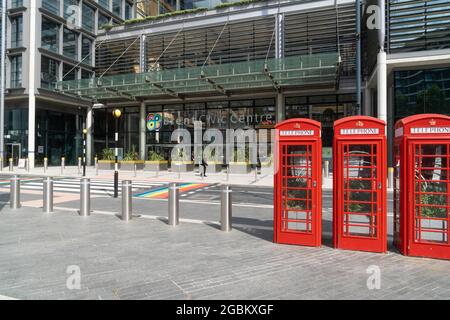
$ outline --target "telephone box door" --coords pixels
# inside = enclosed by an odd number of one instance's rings
[[[414,213],[414,218],[408,219],[409,239],[409,254],[416,256],[429,256],[450,259],[450,229],[449,225],[450,217],[450,144],[449,139],[445,140],[428,140],[409,140],[409,154],[414,156],[409,157],[410,184],[408,198],[409,212]]]
[[[275,181],[275,213],[274,217],[275,223],[274,238],[275,242],[280,243],[310,246],[321,246],[321,240],[321,156],[320,123],[307,119],[291,119],[277,125],[278,130],[277,137],[277,159]],[[290,126],[298,126],[301,130],[289,130]],[[296,125],[295,120],[300,121]],[[283,132],[288,132],[284,136]]]
[[[367,251],[385,252],[386,240],[384,236],[385,215],[384,208],[384,182],[383,158],[381,155],[383,148],[381,141],[347,141],[341,141],[338,146],[338,152],[343,156],[337,159],[338,176],[341,177],[338,187],[341,191],[337,201],[339,214],[336,216],[338,233],[336,247],[340,248]]]

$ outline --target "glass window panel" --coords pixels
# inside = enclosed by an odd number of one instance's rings
[[[45,18],[42,18],[42,25],[41,46],[42,48],[55,52],[59,52],[59,31],[60,25],[57,23]]]
[[[42,7],[48,10],[56,15],[59,15],[60,7],[60,1],[58,0],[42,0]]]
[[[11,88],[17,88],[22,86],[22,55],[19,55],[11,57],[11,78],[10,80]]]
[[[75,59],[77,59],[78,53],[78,33],[75,32],[66,28],[64,28],[63,33],[63,54],[68,57]]]
[[[11,47],[13,48],[22,46],[23,26],[23,18],[22,16],[18,16],[11,19]]]
[[[54,87],[54,85],[58,78],[58,62],[54,60],[44,56],[42,56],[41,59],[41,87],[50,89]]]
[[[88,31],[93,32],[94,32],[95,25],[94,27],[95,17],[95,9],[83,3],[82,10],[82,27]]]
[[[112,12],[118,16],[121,16],[122,12],[122,0],[112,0],[113,10]]]

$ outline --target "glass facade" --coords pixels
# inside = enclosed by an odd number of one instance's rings
[[[389,49],[391,53],[450,48],[450,0],[390,0],[388,14],[388,35]]]
[[[109,11],[110,5],[110,0],[99,0],[98,2],[100,5],[101,6],[104,8],[108,9]]]
[[[80,115],[52,111],[40,109],[36,109],[36,114],[36,150],[43,150],[43,153],[36,153],[36,164],[42,164],[44,156],[48,158],[49,164],[56,165],[60,163],[60,157],[64,156],[68,165],[76,165],[78,157],[82,155],[82,119]],[[39,148],[40,145],[44,148]]]
[[[98,26],[99,28],[105,25],[111,24],[110,23],[110,18],[107,16],[99,12],[98,15]]]
[[[77,59],[78,53],[78,33],[66,28],[64,28],[63,31],[63,53],[64,55],[73,59]]]
[[[59,15],[60,11],[60,1],[58,0],[42,0],[42,7],[46,9],[52,13],[56,15]]]
[[[148,150],[158,150],[168,155],[175,142],[171,142],[171,133],[178,128],[184,128],[189,130],[193,140],[194,121],[202,121],[204,130],[211,128],[219,129],[225,135],[226,129],[273,129],[275,122],[275,98],[266,99],[219,101],[178,104],[147,106],[147,113],[158,113],[162,115],[162,126],[158,133],[154,131],[146,131],[146,143]],[[103,148],[114,146],[114,139],[115,121],[109,109],[94,110],[94,142],[95,153],[100,155]],[[119,147],[127,150],[134,145],[137,149],[139,145],[139,108],[125,108],[124,113],[119,122]]]
[[[23,0],[11,0],[11,8],[15,8],[22,7],[23,5]]]
[[[355,114],[356,98],[354,95],[321,95],[319,96],[287,97],[285,100],[285,115],[286,119],[297,118],[309,118],[321,122],[322,127],[323,147],[331,147],[333,138],[333,122],[343,117],[353,115]]]
[[[11,66],[10,83],[10,87],[13,88],[18,88],[22,86],[22,56],[20,55],[15,55],[17,56],[12,56],[10,59]]]
[[[64,80],[73,80],[77,79],[77,68],[75,68],[71,65],[67,64],[63,64],[63,74]]]
[[[45,56],[41,56],[41,87],[49,89],[53,88],[54,85],[58,78],[58,74],[59,64],[57,61],[52,59]]]
[[[83,62],[89,65],[93,64],[92,63],[92,58],[93,58],[91,54],[92,52],[92,40],[84,36],[82,38],[82,55],[81,59],[84,59]]]
[[[64,0],[64,6],[63,11],[64,9],[63,15],[64,17],[69,23],[76,24],[78,23],[78,17],[79,13],[78,0]]]
[[[96,31],[95,30],[95,9],[83,3],[82,10],[82,27],[86,30],[92,32]]]
[[[59,31],[60,25],[57,23],[43,17],[42,20],[42,28],[41,47],[48,50],[59,53]]]
[[[441,68],[437,69],[420,70],[402,71],[395,71],[394,75],[395,85],[394,117],[396,121],[404,117],[415,114],[426,113],[437,113],[450,115],[450,68]]]
[[[122,0],[112,0],[112,12],[116,15],[120,17],[122,13]]]
[[[13,48],[20,47],[22,46],[23,28],[23,17],[21,16],[16,16],[18,17],[11,18],[11,47]]]

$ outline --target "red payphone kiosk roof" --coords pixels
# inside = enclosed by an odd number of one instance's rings
[[[385,135],[385,128],[386,124],[385,121],[373,117],[367,116],[350,116],[348,117],[342,118],[334,122],[334,127],[335,135],[337,136],[341,135],[340,130],[344,127],[353,128],[357,128],[359,127],[364,128],[368,128],[368,123],[373,128],[377,128],[378,134]],[[359,135],[364,135],[364,132]]]
[[[448,136],[450,133],[450,117],[445,115],[439,114],[415,114],[417,115],[410,116],[397,121],[394,127],[395,131],[395,137],[399,138],[412,135],[416,136],[429,137],[437,135],[443,135]]]
[[[448,116],[441,114],[417,114],[415,115],[409,116],[399,120],[396,122],[395,127],[406,126],[407,126],[415,122],[424,120],[433,119],[441,119],[446,121],[450,121],[450,116]]]
[[[292,118],[294,119],[289,119],[281,122],[275,125],[275,128],[279,128],[284,126],[288,126],[290,124],[294,124],[300,122],[309,124],[320,128],[321,127],[321,123],[317,121],[307,118]]]

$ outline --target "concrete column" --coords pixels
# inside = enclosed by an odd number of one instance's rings
[[[372,89],[366,87],[364,93],[364,108],[363,115],[365,115],[370,116],[372,112]]]
[[[86,138],[86,161],[88,166],[92,165],[92,140],[93,142],[92,135],[92,124],[93,120],[92,113],[93,107],[89,106],[87,110],[86,117],[86,127],[87,131]]]
[[[36,18],[37,14],[36,1],[30,1],[30,22],[29,37],[30,41],[28,51],[29,49],[29,56],[28,95],[28,156],[30,169],[33,169],[35,164],[35,112],[36,108],[35,87],[36,49]]]
[[[146,144],[146,133],[145,128],[146,130],[146,125],[145,102],[141,102],[140,107],[139,129],[139,152],[140,158],[141,160],[145,160],[146,156],[146,152],[145,148]]]
[[[276,122],[278,123],[284,120],[285,120],[285,112],[284,95],[280,93],[278,95],[277,93],[276,104]]]
[[[387,121],[387,73],[386,56],[385,52],[382,51],[378,53],[377,60],[377,104],[378,102],[377,108],[378,118],[382,120]]]
[[[393,148],[394,132],[394,88],[391,84],[388,88],[388,94],[387,123],[387,144],[388,152],[387,150],[388,156],[388,167],[393,167],[393,151],[392,146]]]

